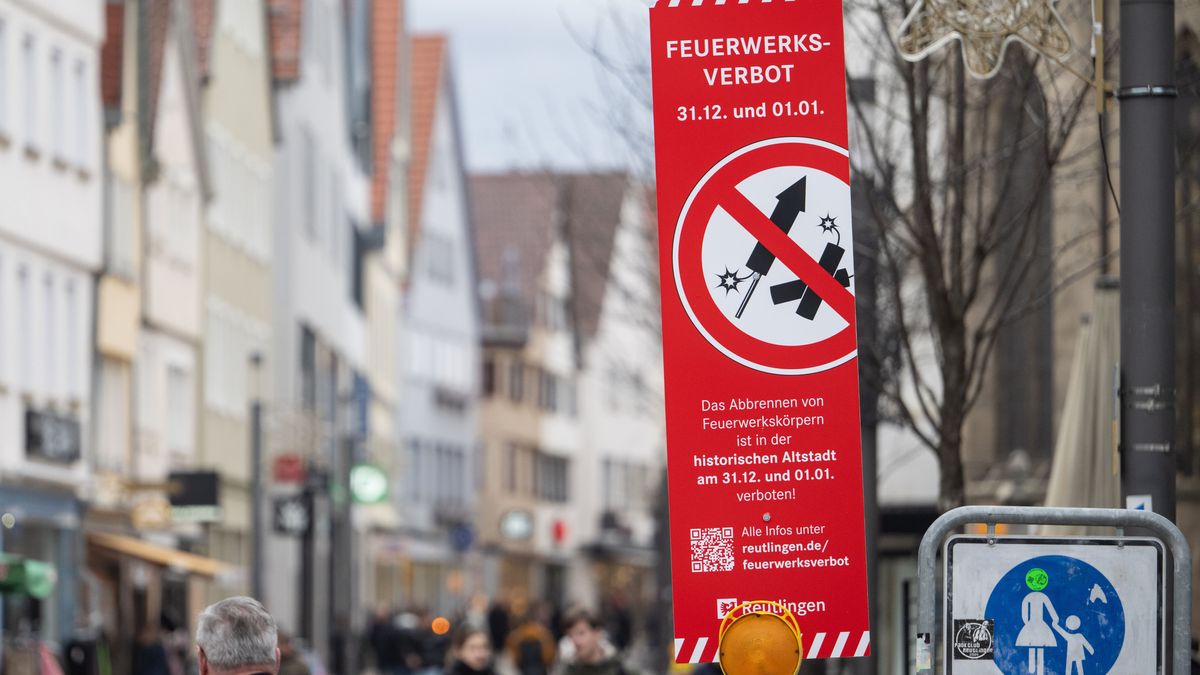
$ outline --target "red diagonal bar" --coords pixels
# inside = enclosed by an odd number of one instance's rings
[[[855,314],[854,296],[827,272],[794,241],[743,195],[734,188],[720,204],[736,221],[771,252],[813,291],[845,320],[853,326]]]

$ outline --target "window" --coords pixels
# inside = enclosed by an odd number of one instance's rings
[[[79,168],[84,169],[89,168],[89,147],[90,141],[87,122],[90,109],[90,99],[87,94],[85,71],[85,66],[82,60],[76,60],[73,70],[73,99],[74,103],[71,107],[74,111],[73,155],[72,159]]]
[[[64,136],[65,132],[64,117],[65,108],[64,93],[64,79],[62,59],[62,53],[58,48],[51,51],[50,64],[50,84],[51,144],[53,156],[56,161],[61,161],[65,159],[65,149]]]
[[[505,446],[504,453],[505,476],[504,489],[510,494],[516,494],[518,487],[518,447],[511,443]]]
[[[107,247],[110,270],[116,275],[132,280],[135,274],[133,238],[134,234],[134,192],[130,184],[120,176],[111,173],[109,182],[111,217],[110,243]]]
[[[304,33],[303,37],[304,43],[302,46],[303,51],[308,55],[310,59],[315,60],[319,52],[317,48],[316,40],[320,17],[316,16],[319,8],[319,0],[307,0],[304,9],[304,14],[301,21]]]
[[[428,231],[424,236],[424,250],[427,274],[432,279],[444,285],[452,285],[455,279],[454,260],[454,246],[452,240],[443,234]]]
[[[335,271],[342,269],[344,256],[342,243],[345,236],[345,222],[342,215],[342,197],[338,171],[330,169],[329,178],[329,215],[331,231],[330,236],[330,253]]]
[[[300,369],[301,399],[304,410],[311,412],[315,411],[317,402],[316,389],[316,339],[314,333],[304,325],[301,329],[300,352]]]
[[[568,474],[568,462],[566,458],[543,453],[539,453],[537,458],[536,473],[537,497],[543,500],[555,502],[566,502],[568,498],[567,478]]]
[[[538,294],[536,307],[537,319],[542,326],[550,330],[566,330],[568,327],[566,306],[564,300],[555,296],[548,292],[543,291]]]
[[[509,366],[508,381],[508,394],[511,401],[520,403],[524,397],[524,366],[518,357],[514,357],[510,362]]]
[[[249,357],[254,341],[244,317],[234,309],[225,304],[210,300],[207,315],[207,329],[204,390],[206,407],[240,420],[247,410],[247,384]]]
[[[80,322],[78,303],[75,282],[68,280],[65,286],[66,356],[65,361],[67,372],[66,385],[67,389],[66,396],[68,400],[77,401],[83,398],[82,384],[83,380],[83,366],[80,361],[80,353],[82,345],[82,337],[79,330]]]
[[[5,21],[0,17],[0,133],[6,132],[8,128],[8,107],[10,99],[8,87],[9,88],[7,46],[7,27]]]
[[[166,402],[167,412],[167,448],[172,454],[187,454],[191,448],[192,428],[190,377],[182,367],[172,365],[167,368],[167,398]]]
[[[539,405],[541,409],[550,412],[555,412],[558,408],[558,378],[554,374],[544,371],[540,371],[539,384]]]
[[[31,393],[33,386],[33,378],[31,353],[34,347],[32,337],[32,306],[29,273],[27,268],[21,267],[18,272],[19,329],[21,334],[21,338],[17,346],[15,353],[20,364],[21,374],[21,384],[26,393]]]
[[[129,397],[128,392],[130,384],[129,368],[119,362],[102,357],[100,371],[100,391],[98,403],[100,412],[95,421],[98,427],[96,454],[96,465],[98,469],[118,473],[125,471],[126,451],[129,445],[130,435]]]
[[[605,510],[610,510],[616,505],[613,492],[615,479],[614,478],[614,471],[615,467],[613,461],[605,458],[602,462],[601,493],[602,505]]]
[[[524,496],[535,496],[535,475],[537,468],[538,452],[533,448],[513,443],[506,446],[505,451],[505,489],[509,494]]]
[[[301,134],[301,156],[300,160],[302,205],[303,211],[301,217],[304,227],[304,231],[310,241],[316,242],[318,236],[317,225],[317,186],[316,173],[318,166],[315,154],[314,140],[311,132],[306,127]]]
[[[482,393],[486,396],[494,395],[496,384],[495,380],[496,376],[496,364],[492,357],[486,357],[483,362],[482,367]]]
[[[7,326],[10,318],[6,314],[7,305],[4,291],[6,286],[4,257],[0,257],[0,326]],[[0,386],[4,385],[6,378],[5,344],[6,332],[0,329]]]
[[[173,453],[187,453],[192,447],[191,379],[185,370],[175,365],[167,366],[167,449]]]
[[[648,507],[648,486],[652,482],[649,478],[650,470],[645,466],[608,459],[604,459],[602,465],[602,495],[603,507],[607,510],[623,509],[636,510]]]
[[[36,147],[37,94],[36,44],[33,36],[27,34],[24,39],[22,47],[23,57],[23,64],[24,132],[26,145],[31,148]]]

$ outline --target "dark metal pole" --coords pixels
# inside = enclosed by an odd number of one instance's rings
[[[859,366],[861,434],[868,600],[868,620],[873,639],[868,656],[855,661],[856,672],[862,675],[876,675],[879,671],[878,660],[879,640],[884,631],[880,619],[879,604],[885,594],[879,586],[879,541],[881,534],[881,518],[878,490],[877,432],[881,381],[877,295],[878,271],[878,228],[869,205],[873,186],[868,182],[874,179],[862,174],[852,188],[855,241],[854,261],[859,349]]]
[[[1121,227],[1121,372],[1122,402],[1121,437],[1123,494],[1151,496],[1153,511],[1173,521],[1176,517],[1174,425],[1175,412],[1174,357],[1174,222],[1175,218],[1174,105],[1174,0],[1120,0],[1120,99]]]
[[[302,492],[302,498],[308,518],[301,542],[301,553],[298,598],[300,609],[300,629],[310,648],[315,648],[315,632],[313,604],[313,598],[315,594],[314,547],[316,512],[315,487],[319,478],[313,475],[317,469],[310,459],[307,467],[305,483]]]
[[[260,353],[256,352],[250,356],[251,374],[254,380],[255,392],[251,404],[250,454],[251,468],[250,492],[252,549],[251,572],[251,593],[254,598],[265,601],[264,572],[265,551],[263,501],[263,430],[262,423],[263,405],[260,390],[260,377],[263,358]]]

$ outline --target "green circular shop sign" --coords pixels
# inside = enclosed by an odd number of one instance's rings
[[[355,502],[361,504],[375,504],[385,501],[388,495],[388,479],[386,473],[378,466],[366,463],[355,465],[350,471],[350,488],[352,496]]]

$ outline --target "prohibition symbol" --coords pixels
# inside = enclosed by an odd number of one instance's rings
[[[848,151],[816,139],[791,137],[767,140],[740,149],[719,162],[699,182],[686,201],[676,227],[673,246],[673,263],[676,286],[690,320],[711,345],[738,363],[763,372],[798,375],[822,372],[856,357],[854,293]]]

